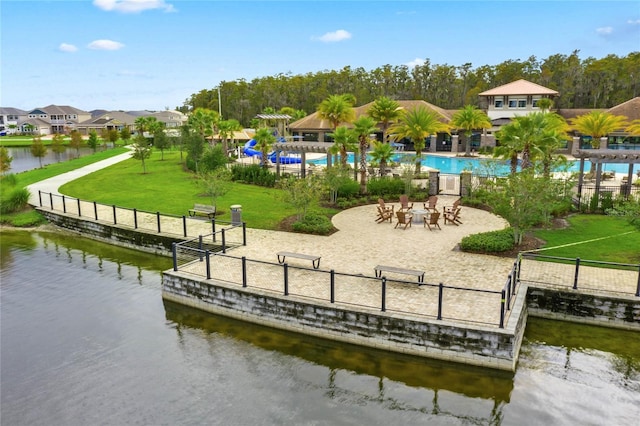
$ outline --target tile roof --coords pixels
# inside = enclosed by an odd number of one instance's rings
[[[613,107],[606,111],[614,115],[619,115],[626,116],[629,121],[640,119],[640,97],[636,97],[623,103]]]
[[[479,96],[526,95],[545,95],[556,96],[560,93],[556,91],[531,82],[521,79],[498,87],[479,93]]]

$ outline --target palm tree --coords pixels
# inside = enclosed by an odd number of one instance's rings
[[[229,120],[223,120],[219,121],[218,125],[219,131],[219,137],[222,141],[223,146],[223,150],[226,154],[228,150],[228,139],[233,136],[235,131],[243,129],[238,121],[234,119]]]
[[[331,124],[334,132],[341,123],[351,123],[355,118],[355,111],[352,102],[353,97],[350,95],[345,94],[341,95],[331,95],[320,103],[317,111],[320,118],[327,119]]]
[[[510,171],[511,175],[517,174],[518,157],[522,150],[523,146],[521,138],[519,134],[518,122],[513,122],[501,127],[499,131],[496,134],[496,138],[499,142],[494,151],[492,156],[505,159],[510,162]]]
[[[392,134],[391,138],[396,141],[404,138],[408,138],[412,140],[416,154],[415,173],[419,174],[421,167],[421,153],[425,146],[425,140],[429,135],[441,132],[449,133],[449,126],[439,120],[438,116],[433,112],[423,107],[419,107],[412,110],[405,110],[402,115],[398,123],[391,126],[389,130]]]
[[[450,125],[455,128],[464,130],[465,140],[466,144],[465,149],[465,156],[470,156],[471,152],[471,136],[473,130],[491,128],[492,126],[491,121],[484,111],[478,109],[472,105],[466,105],[464,108],[456,112],[453,116]]]
[[[625,130],[631,135],[636,136],[640,136],[640,119],[635,119],[637,120],[634,120],[629,124]]]
[[[570,120],[571,126],[577,131],[581,133],[592,137],[591,146],[597,150],[600,146],[600,139],[606,136],[613,131],[625,128],[628,124],[627,121],[627,117],[614,115],[603,111],[591,111],[590,113],[584,114],[576,117]]]
[[[564,118],[554,113],[542,113],[545,122],[540,131],[540,136],[537,142],[536,153],[542,157],[543,175],[549,178],[551,170],[551,166],[554,160],[554,155],[561,146],[563,142],[569,138],[567,132],[568,126]],[[561,155],[556,158],[564,159]]]
[[[268,168],[268,160],[267,156],[273,145],[276,141],[276,139],[269,128],[264,127],[257,130],[254,136],[256,143],[255,147],[259,149],[261,153],[261,164],[263,168]]]
[[[358,143],[358,138],[353,129],[350,129],[345,126],[340,126],[336,128],[335,132],[328,134],[334,139],[334,144],[331,150],[333,154],[339,153],[342,167],[347,167],[347,161],[348,151],[355,151]]]
[[[385,96],[381,96],[374,102],[367,112],[367,114],[381,124],[383,135],[383,142],[387,143],[387,131],[390,125],[400,119],[402,108],[399,103]]]
[[[189,127],[197,133],[204,139],[208,136],[212,136],[216,133],[215,130],[220,120],[218,112],[205,108],[196,108],[189,117],[187,123]]]
[[[539,107],[542,112],[546,112],[550,111],[553,105],[553,101],[549,98],[543,98],[539,100],[538,101],[537,106]]]
[[[368,116],[364,115],[354,121],[354,132],[357,136],[359,143],[360,165],[360,194],[366,194],[367,190],[367,152],[371,135],[377,130],[376,124],[376,120]]]
[[[377,162],[379,166],[380,176],[384,176],[386,173],[387,164],[390,162],[394,155],[394,151],[391,145],[387,143],[375,141],[373,144],[373,149],[370,154],[373,161]]]

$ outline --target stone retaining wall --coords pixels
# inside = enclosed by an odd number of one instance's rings
[[[358,307],[342,307],[328,302],[304,300],[293,296],[282,296],[255,289],[248,290],[236,285],[197,278],[170,270],[163,273],[163,298],[212,313],[282,329],[344,342],[414,355],[505,370],[514,371],[526,322],[523,300],[515,305],[510,315],[509,325],[505,329],[455,324],[445,321],[422,319]]]

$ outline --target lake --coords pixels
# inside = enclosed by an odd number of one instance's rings
[[[509,373],[378,351],[290,333],[223,318],[161,300],[161,271],[172,267],[170,259],[103,244],[63,233],[3,231],[1,235],[0,292],[2,303],[0,327],[0,406],[3,425],[202,425],[382,425],[421,424],[468,425],[472,424],[631,425],[640,417],[640,337],[637,333],[530,318],[517,371]]]

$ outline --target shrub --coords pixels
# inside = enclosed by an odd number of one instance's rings
[[[359,194],[359,183],[355,181],[350,181],[341,185],[338,189],[337,194],[339,198],[352,198]]]
[[[232,176],[232,180],[267,187],[274,187],[276,182],[276,175],[267,169],[256,164],[247,166],[236,164],[231,168]]]
[[[228,163],[228,159],[225,153],[220,145],[217,145],[213,147],[207,147],[204,152],[200,161],[199,166],[199,172],[213,171],[224,166]]]
[[[5,199],[3,195],[3,197],[0,208],[0,213],[4,214],[9,213],[16,212],[24,209],[28,205],[28,201],[30,196],[30,191],[26,188],[14,188]]]
[[[367,190],[369,194],[383,197],[397,194],[401,194],[405,193],[405,182],[400,179],[378,178],[376,179],[371,179],[368,183]]]
[[[513,231],[511,228],[506,228],[502,230],[493,231],[466,236],[461,240],[460,247],[463,251],[487,253],[499,253],[513,249],[515,245]]]
[[[333,226],[329,218],[323,215],[316,213],[310,213],[305,216],[305,218],[294,223],[292,227],[295,232],[320,235],[329,235],[333,230]]]

